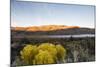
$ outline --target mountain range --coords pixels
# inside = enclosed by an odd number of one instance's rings
[[[58,25],[46,25],[44,26],[36,26],[22,27],[11,27],[11,31],[12,35],[68,35],[81,34],[95,34],[95,29],[93,28],[85,28],[77,26],[72,26]]]
[[[32,32],[36,31],[34,32],[39,31],[50,31],[59,30],[66,29],[77,28],[81,28],[78,26],[71,26],[59,25],[45,25],[43,26],[35,26],[23,27],[12,27],[13,30],[20,31],[34,31]]]

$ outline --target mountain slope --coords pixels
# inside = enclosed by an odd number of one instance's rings
[[[95,29],[86,28],[82,28],[77,26],[65,26],[63,25],[59,26],[53,25],[49,25],[51,26],[46,26],[38,27],[34,26],[36,27],[13,27],[11,28],[12,32],[12,35],[17,35],[15,36],[20,35],[70,35],[83,34],[95,34]]]
[[[50,31],[59,30],[66,29],[77,28],[81,28],[78,26],[71,26],[59,25],[45,25],[43,26],[35,26],[23,27],[12,27],[12,30],[21,31],[28,31],[32,32],[41,31]]]

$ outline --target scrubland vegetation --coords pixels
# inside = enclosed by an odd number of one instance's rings
[[[78,38],[74,38],[70,37],[72,38],[58,39],[48,39],[50,38],[46,39],[25,39],[25,38],[18,41],[13,41],[12,44],[11,51],[12,49],[11,56],[12,56],[11,61],[12,66],[19,65],[17,66],[30,65],[34,65],[49,64],[67,63],[82,62],[95,61],[95,37]]]

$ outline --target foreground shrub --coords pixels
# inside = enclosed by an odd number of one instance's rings
[[[47,51],[45,50],[46,51],[40,50],[38,54],[36,55],[34,61],[33,59],[33,64],[51,64],[55,63],[55,62],[52,55]]]
[[[56,45],[57,52],[57,56],[58,60],[65,62],[66,52],[66,51],[63,46],[59,45]]]
[[[57,53],[56,46],[54,44],[48,43],[42,43],[39,47],[38,45],[38,50],[47,51],[50,53],[50,56],[51,54],[56,63],[57,59]]]
[[[30,45],[26,45],[20,53],[21,55],[22,60],[27,64],[32,64],[32,62],[33,64],[32,59],[34,59],[35,55],[38,53],[37,46]]]
[[[66,51],[63,46],[59,45],[55,45],[50,43],[43,43],[38,46],[28,45],[26,45],[20,53],[21,55],[22,60],[26,63],[24,64],[53,64],[58,62],[59,61],[65,62],[66,52]]]

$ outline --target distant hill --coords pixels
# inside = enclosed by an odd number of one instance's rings
[[[83,34],[95,34],[95,29],[87,28],[83,28],[76,26],[72,26],[58,25],[48,25],[46,26],[41,26],[37,27],[39,26],[27,27],[11,27],[11,29],[12,33],[11,31],[12,35],[11,33],[12,37],[13,35],[17,36],[18,35],[23,35],[21,36],[26,35],[70,35]]]
[[[23,27],[12,27],[12,30],[21,31],[28,31],[32,32],[41,31],[49,31],[60,30],[64,29],[77,28],[81,28],[78,26],[71,26],[59,25],[44,25],[42,26],[35,26]]]

